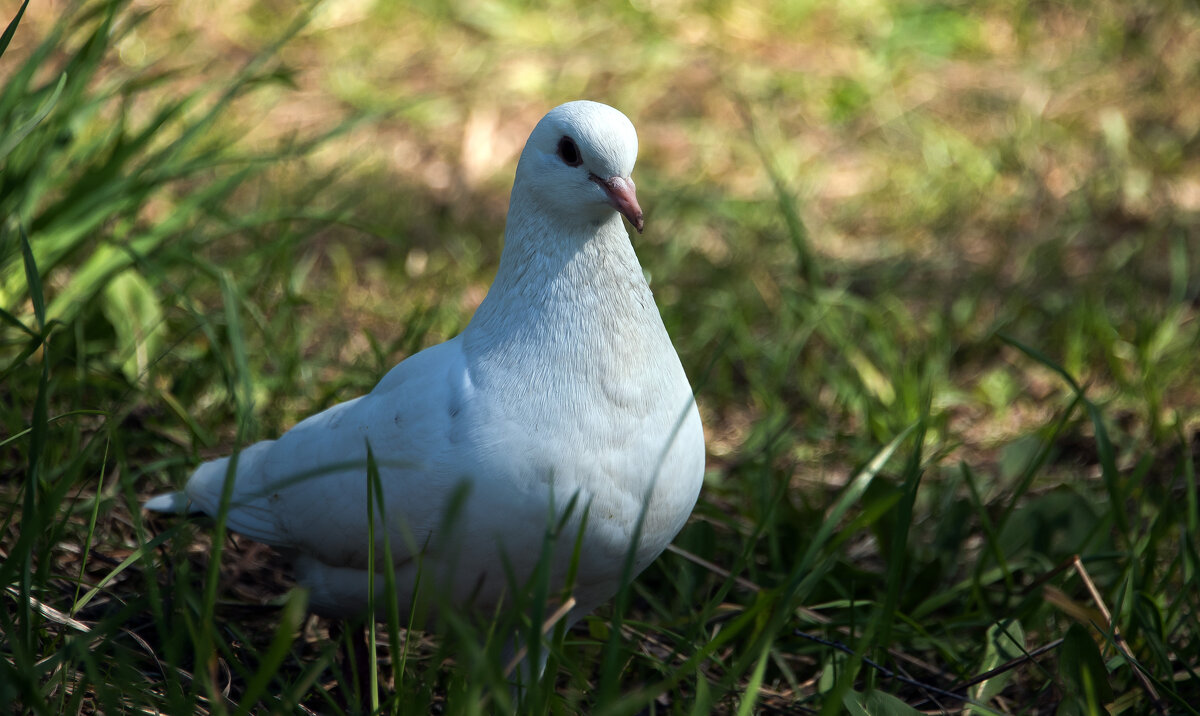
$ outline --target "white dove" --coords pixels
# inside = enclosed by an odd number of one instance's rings
[[[383,596],[383,540],[388,539],[402,615],[410,605],[417,579],[460,605],[490,609],[533,574],[549,527],[566,524],[549,564],[551,588],[568,588],[576,603],[566,617],[568,626],[605,601],[656,558],[681,529],[697,501],[705,464],[704,433],[689,383],[661,319],[621,218],[641,231],[643,220],[631,175],[638,148],[633,124],[614,107],[576,100],[553,109],[536,125],[520,156],[508,212],[503,253],[494,283],[466,329],[457,337],[413,355],[394,367],[369,394],[332,407],[299,423],[277,440],[260,442],[240,451],[231,470],[229,456],[202,464],[181,491],[152,498],[144,506],[152,511],[217,513],[227,474],[234,479],[227,527],[289,555],[317,613],[337,617],[364,613],[368,605],[368,444],[379,470],[383,504],[375,519],[376,591]],[[566,585],[577,541],[579,549],[574,582]]]

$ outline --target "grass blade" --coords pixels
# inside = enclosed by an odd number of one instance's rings
[[[12,39],[29,3],[29,0],[25,0],[13,18],[6,27],[5,31],[0,37],[0,57],[6,51]]]
[[[53,109],[66,85],[67,76],[64,72],[59,79],[51,95],[43,103],[29,120],[6,136],[0,143],[0,162],[4,161],[11,151],[15,148],[46,118]]]

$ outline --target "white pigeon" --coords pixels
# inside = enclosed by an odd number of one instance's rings
[[[293,559],[314,611],[332,617],[364,613],[368,605],[368,444],[379,470],[384,510],[376,516],[377,594],[383,596],[383,538],[389,539],[402,615],[418,581],[440,585],[438,598],[490,610],[501,602],[514,577],[519,586],[534,572],[548,529],[566,517],[563,535],[550,557],[550,587],[568,587],[577,604],[565,618],[569,625],[614,595],[623,583],[650,564],[682,528],[696,502],[706,462],[703,431],[691,388],[657,310],[621,217],[641,231],[644,222],[631,176],[638,142],[632,123],[618,110],[592,101],[574,101],[553,109],[536,125],[521,154],[510,201],[502,258],[493,286],[461,335],[409,357],[391,370],[370,393],[307,418],[277,440],[255,443],[236,456],[202,464],[181,491],[152,498],[144,506],[153,511],[217,513],[227,474],[234,476],[228,528],[278,548]],[[566,585],[577,541],[580,549],[574,583]]]

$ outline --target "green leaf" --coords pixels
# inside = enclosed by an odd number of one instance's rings
[[[987,644],[984,657],[977,670],[987,672],[1025,653],[1025,637],[1020,622],[1013,620],[993,624],[987,631]],[[972,696],[974,700],[985,704],[1001,692],[1014,676],[1015,671],[1006,671],[982,682],[974,688]]]
[[[856,370],[863,385],[869,392],[885,406],[890,406],[896,401],[896,391],[894,385],[883,372],[879,370],[864,352],[854,347],[848,347],[845,358]]]
[[[0,161],[4,160],[10,152],[18,146],[49,114],[59,99],[67,80],[67,76],[64,72],[59,78],[58,82],[51,96],[46,99],[31,118],[6,136],[0,143]]]
[[[921,712],[906,704],[895,696],[879,690],[873,690],[865,695],[856,691],[849,691],[843,698],[842,702],[847,712],[855,716],[920,716]]]
[[[126,270],[115,277],[104,286],[101,310],[116,332],[118,353],[123,359],[121,367],[127,379],[132,383],[137,383],[161,349],[164,329],[163,314],[158,295],[147,281],[136,271]]]
[[[1060,650],[1059,665],[1059,674],[1068,690],[1080,698],[1086,704],[1088,713],[1107,713],[1101,704],[1112,702],[1114,695],[1109,680],[1108,672],[1099,649],[1088,628],[1075,622],[1069,629]]]
[[[29,3],[29,0],[25,0],[12,21],[11,20],[4,32],[0,37],[0,56],[2,56],[9,44]]]

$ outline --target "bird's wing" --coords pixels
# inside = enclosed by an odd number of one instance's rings
[[[463,399],[461,341],[454,339],[412,356],[394,368],[371,393],[330,408],[299,423],[277,440],[260,442],[243,450],[236,456],[236,476],[227,521],[229,528],[261,542],[300,551],[331,565],[363,568],[367,562],[368,514],[368,444],[383,487],[387,529],[381,513],[375,513],[377,554],[382,554],[383,535],[389,534],[394,562],[402,562],[420,549],[438,523],[454,488],[443,478]],[[186,489],[190,509],[216,515],[232,458],[223,458],[201,465],[189,480]],[[466,470],[471,458],[469,454],[453,458]]]

